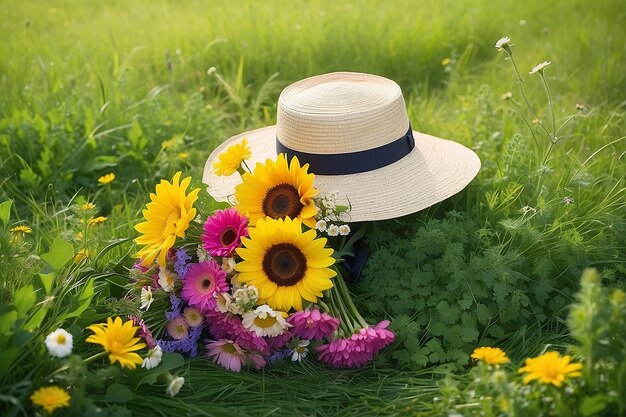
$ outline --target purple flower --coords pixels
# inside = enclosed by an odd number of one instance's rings
[[[171,292],[169,293],[170,297],[171,309],[169,312],[166,312],[166,317],[168,321],[171,321],[180,316],[181,316],[182,312],[182,301]]]
[[[188,262],[191,258],[183,248],[178,248],[175,256],[176,260],[174,264],[174,269],[181,279],[184,279],[188,269],[189,269],[190,265],[186,263]]]

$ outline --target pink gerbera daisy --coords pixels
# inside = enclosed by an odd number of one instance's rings
[[[204,232],[201,237],[204,244],[204,248],[213,256],[227,257],[231,255],[236,248],[240,246],[242,237],[248,236],[248,231],[247,227],[248,221],[246,217],[241,214],[234,208],[228,208],[228,209],[216,211],[213,216],[209,217],[204,224]]]
[[[214,260],[210,260],[200,263],[191,265],[188,270],[184,280],[181,295],[183,300],[188,301],[189,304],[203,311],[212,310],[216,305],[216,295],[229,289],[226,280],[226,274]]]
[[[313,309],[294,313],[288,317],[287,322],[293,326],[292,332],[303,339],[312,340],[320,340],[328,337],[334,333],[339,328],[339,320],[325,313],[321,313],[319,309]]]
[[[207,355],[213,359],[213,361],[217,363],[226,369],[236,372],[240,372],[242,364],[246,358],[246,355],[239,345],[232,341],[227,339],[219,339],[221,340],[211,342],[206,345],[207,351]]]

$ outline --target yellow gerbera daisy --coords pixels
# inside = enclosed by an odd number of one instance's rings
[[[582,364],[578,363],[570,363],[571,357],[568,355],[561,357],[559,353],[555,351],[551,351],[534,358],[528,358],[525,362],[525,366],[518,370],[519,373],[527,373],[523,380],[525,385],[534,380],[539,380],[540,383],[547,384],[553,384],[559,388],[567,377],[577,377],[583,375],[580,371]]]
[[[98,182],[105,185],[110,183],[114,181],[115,179],[115,175],[114,173],[110,173],[103,176],[99,177]]]
[[[336,262],[332,256],[333,250],[325,247],[327,240],[323,238],[316,238],[316,230],[302,232],[301,221],[289,218],[276,220],[268,218],[258,220],[255,228],[249,229],[249,238],[241,238],[245,248],[235,249],[242,260],[234,267],[239,273],[237,281],[255,286],[259,293],[258,305],[266,303],[275,310],[288,311],[292,308],[299,311],[303,309],[303,299],[315,303],[318,297],[322,297],[322,292],[334,286],[331,280],[337,273],[329,268]]]
[[[243,161],[251,157],[251,150],[248,144],[247,138],[244,138],[242,142],[231,146],[224,152],[218,156],[218,161],[213,162],[213,169],[215,174],[219,176],[228,176],[234,174],[240,167]]]
[[[479,360],[486,363],[490,365],[498,365],[506,363],[510,361],[505,352],[499,348],[487,347],[479,347],[474,350],[470,357],[474,359]]]
[[[280,154],[275,162],[269,158],[264,165],[258,162],[253,173],[245,173],[242,177],[243,182],[235,187],[235,197],[239,211],[246,214],[250,220],[250,224],[254,225],[258,219],[269,217],[274,219],[290,217],[299,219],[311,228],[315,228],[315,221],[314,217],[317,213],[313,200],[314,196],[318,195],[318,190],[314,188],[314,174],[308,172],[308,164],[301,166],[297,157],[293,157],[288,165],[285,154]]]
[[[112,364],[118,361],[122,367],[127,367],[133,369],[138,365],[142,364],[143,360],[135,351],[139,350],[147,346],[145,343],[140,343],[140,338],[135,336],[136,332],[139,328],[133,325],[133,321],[122,322],[122,318],[116,317],[114,320],[109,317],[106,324],[102,323],[93,325],[87,328],[95,333],[86,339],[87,342],[102,345],[105,351],[109,353],[109,359]]]
[[[142,260],[142,266],[150,266],[158,256],[158,266],[166,266],[166,255],[168,251],[174,244],[177,237],[183,238],[190,223],[196,215],[196,210],[193,205],[197,198],[200,189],[194,189],[188,195],[184,194],[191,181],[191,176],[180,181],[181,172],[177,172],[174,176],[171,183],[163,179],[156,187],[156,193],[149,194],[151,201],[142,212],[146,221],[135,226],[136,230],[143,235],[134,240],[139,245],[145,246],[137,253]]]
[[[69,402],[71,398],[67,391],[62,388],[55,386],[50,386],[46,387],[42,387],[33,393],[30,398],[33,404],[42,407],[47,413],[52,414],[56,408],[67,407],[69,406]]]

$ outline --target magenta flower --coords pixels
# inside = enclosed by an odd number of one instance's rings
[[[276,352],[284,348],[294,336],[290,330],[284,330],[284,332],[277,336],[265,338],[265,340],[271,352]]]
[[[228,208],[228,209],[216,211],[213,216],[208,217],[204,225],[204,232],[201,237],[204,244],[204,248],[209,252],[211,256],[222,256],[220,257],[230,256],[241,243],[241,237],[248,236],[247,226],[248,222],[247,218],[239,213],[235,208]]]
[[[395,334],[391,331],[386,329],[390,322],[385,320],[372,327],[361,328],[357,333],[353,334],[348,338],[340,338],[332,341],[317,348],[318,356],[319,360],[335,368],[354,368],[363,366],[373,359],[374,355],[395,340]]]
[[[267,342],[263,337],[257,336],[255,332],[247,329],[243,325],[240,317],[229,313],[222,313],[216,310],[205,312],[205,316],[207,320],[209,331],[214,338],[219,339],[225,339],[232,340],[244,349],[249,351],[258,352],[264,355],[269,355],[269,348]]]
[[[241,368],[246,356],[243,350],[233,341],[226,339],[219,339],[221,340],[211,342],[206,345],[207,351],[207,355],[213,359],[213,361],[225,368],[234,372],[240,372]]]
[[[142,318],[141,320],[137,317],[132,315],[128,318],[132,320],[134,326],[139,326],[138,336],[143,338],[148,348],[152,349],[157,346],[156,340],[154,338],[151,332]]]
[[[228,291],[228,285],[226,281],[226,274],[214,260],[210,260],[196,264],[192,264],[187,271],[181,294],[182,299],[187,301],[190,305],[194,306],[204,312],[215,308],[217,293]]]
[[[314,309],[310,310],[306,310],[294,313],[288,317],[287,322],[294,327],[290,330],[302,339],[313,340],[320,340],[328,337],[334,333],[339,328],[339,319],[332,317],[326,313],[322,313],[319,309]]]

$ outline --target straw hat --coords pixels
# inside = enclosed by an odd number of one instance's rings
[[[309,163],[309,172],[315,173],[315,186],[322,192],[338,191],[346,196],[351,203],[350,222],[369,221],[393,218],[416,212],[433,205],[461,191],[478,173],[481,161],[474,152],[458,143],[411,130],[405,104],[400,87],[394,81],[375,75],[345,72],[337,72],[307,78],[286,87],[279,96],[277,124],[243,133],[230,138],[212,152],[205,165],[203,180],[208,186],[208,191],[217,201],[231,201],[235,186],[242,182],[238,173],[226,177],[214,175],[212,165],[226,148],[247,138],[252,151],[252,157],[247,163],[251,168],[269,158],[275,159],[278,153],[286,153],[289,161],[295,154],[302,164]]]

